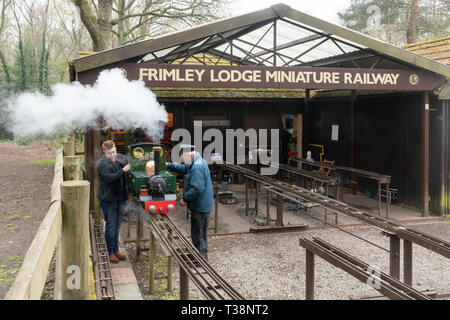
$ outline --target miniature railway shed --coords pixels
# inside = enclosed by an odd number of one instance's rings
[[[122,68],[130,80],[142,80],[174,116],[173,128],[186,128],[193,132],[193,121],[200,120],[210,127],[221,129],[280,129],[287,114],[294,115],[294,129],[298,154],[303,156],[312,144],[325,146],[327,159],[334,159],[336,164],[385,174],[392,177],[392,183],[399,191],[399,201],[421,209],[425,216],[431,211],[441,214],[450,213],[450,103],[450,66],[303,13],[281,3],[266,9],[151,38],[147,40],[82,57],[70,62],[71,81],[78,81],[83,84],[93,84],[103,69]],[[95,160],[100,151],[99,134],[91,128],[86,135],[86,157],[89,164],[88,175],[94,194]],[[338,135],[332,138],[332,126],[339,127]],[[370,186],[360,184],[362,191]]]

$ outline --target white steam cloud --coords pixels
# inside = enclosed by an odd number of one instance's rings
[[[143,81],[128,81],[119,68],[101,71],[96,82],[93,86],[85,86],[77,82],[70,84],[56,84],[52,88],[54,94],[50,96],[43,95],[38,92],[27,92],[14,97],[7,101],[7,110],[9,114],[8,128],[16,137],[31,137],[39,135],[51,135],[62,129],[69,130],[91,126],[98,127],[95,121],[101,115],[108,126],[115,129],[131,129],[140,128],[147,129],[150,136],[157,142],[162,137],[163,131],[160,122],[168,122],[168,115],[163,105],[158,103],[155,96],[145,85]]]

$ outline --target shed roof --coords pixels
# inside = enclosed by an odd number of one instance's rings
[[[411,44],[401,47],[407,50],[434,60],[439,62],[443,64],[450,65],[450,36],[440,38]]]
[[[218,57],[219,62],[223,59],[231,62],[236,65],[299,66],[314,65],[315,61],[339,61],[338,66],[350,65],[359,68],[363,67],[394,68],[424,69],[450,78],[450,67],[437,61],[346,28],[320,19],[291,8],[284,4],[278,4],[265,9],[242,15],[220,20],[188,29],[163,35],[136,43],[104,51],[76,59],[71,63],[77,72],[87,71],[121,61],[136,62],[148,61],[158,63],[182,63],[190,58],[202,53]]]

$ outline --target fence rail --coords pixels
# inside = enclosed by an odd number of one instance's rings
[[[75,154],[75,137],[70,136],[65,139],[63,148],[57,150],[54,172],[54,176],[50,192],[51,198],[48,210],[26,254],[21,268],[12,286],[6,295],[5,300],[39,300],[45,285],[51,261],[56,249],[56,264],[54,294],[54,299],[90,299],[89,274],[89,227],[88,223],[89,209],[89,182],[80,180],[80,159]],[[73,273],[68,272],[74,269]]]

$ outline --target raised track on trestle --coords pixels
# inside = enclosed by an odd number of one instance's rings
[[[183,269],[205,297],[210,300],[244,300],[244,297],[239,294],[231,285],[216,272],[187,238],[182,233],[166,214],[156,214],[147,216],[146,220],[149,224],[151,228],[162,242],[165,247],[170,252],[180,265],[180,269]]]
[[[401,238],[412,242],[426,248],[447,258],[450,258],[450,243],[442,239],[415,230],[409,229],[392,221],[380,217],[374,216],[357,208],[352,207],[347,204],[331,198],[327,197],[292,184],[277,180],[268,176],[261,175],[253,170],[225,162],[216,164],[226,169],[238,173],[248,178],[266,185],[271,189],[281,193],[292,198],[319,204],[323,208],[358,220],[363,223],[379,229],[389,234],[394,234]]]

